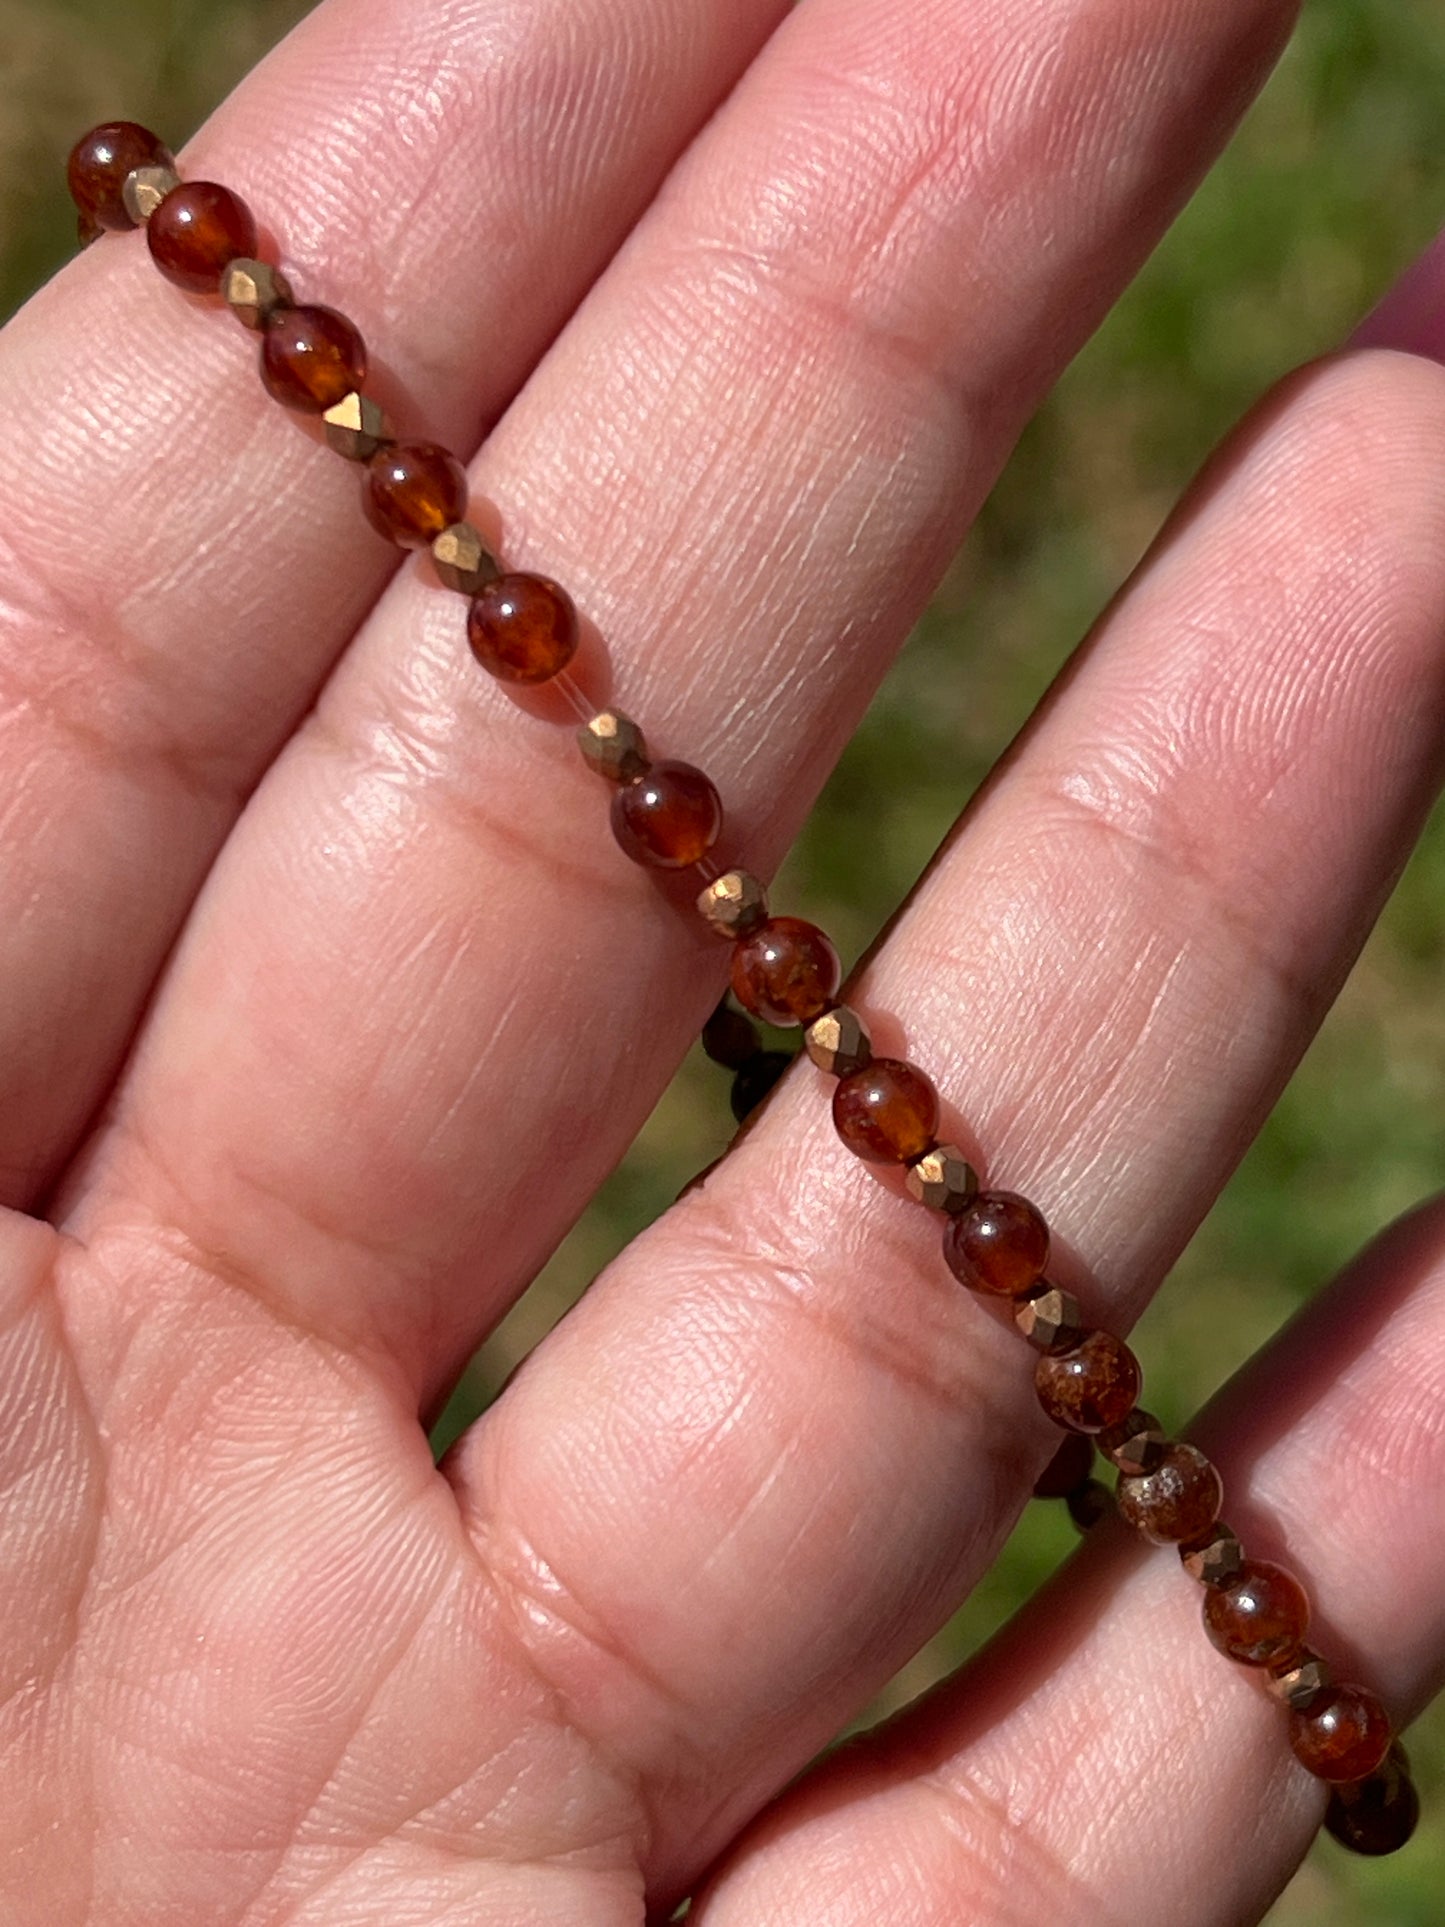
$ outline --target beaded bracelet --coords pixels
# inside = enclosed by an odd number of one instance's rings
[[[213,182],[180,183],[171,154],[153,133],[122,121],[94,128],[70,153],[68,176],[85,244],[105,231],[145,226],[152,259],[172,283],[193,294],[220,294],[246,327],[261,335],[261,379],[278,402],[320,418],[330,446],[364,468],[363,507],[376,529],[403,549],[428,547],[440,582],[468,598],[467,636],[480,665],[505,683],[555,685],[584,719],[577,736],[584,759],[612,785],[611,824],[622,851],[642,866],[702,875],[698,912],[732,947],[730,989],[743,1010],[775,1026],[801,1028],[808,1057],[835,1080],[831,1115],[842,1142],[865,1162],[902,1167],[910,1195],[943,1217],[943,1256],[955,1278],[984,1300],[1003,1307],[1035,1354],[1034,1383],[1043,1411],[1068,1434],[1034,1491],[1066,1499],[1075,1522],[1086,1529],[1110,1507],[1109,1491],[1092,1476],[1095,1445],[1118,1472],[1113,1504],[1148,1542],[1176,1546],[1186,1571],[1204,1587],[1204,1628],[1219,1651],[1254,1670],[1288,1711],[1290,1743],[1300,1762],[1332,1788],[1325,1825],[1347,1847],[1367,1855],[1393,1852],[1411,1837],[1420,1810],[1406,1759],[1380,1699],[1365,1687],[1335,1682],[1325,1661],[1305,1644],[1310,1609],[1302,1586],[1284,1567],[1250,1558],[1221,1517],[1221,1475],[1195,1445],[1172,1440],[1138,1403],[1141,1367],[1122,1339],[1086,1321],[1075,1298],[1046,1278],[1050,1232],[1035,1205],[1009,1190],[984,1190],[960,1149],[938,1141],[940,1098],[926,1074],[907,1061],[874,1055],[862,1018],[838,999],[841,963],[826,933],[803,919],[770,915],[764,885],[741,868],[720,873],[710,854],[724,825],[721,798],[708,776],[685,761],[651,761],[640,728],[618,709],[595,713],[567,671],[579,642],[577,611],[563,587],[537,574],[506,571],[465,516],[469,489],[462,463],[438,444],[394,440],[382,411],[363,391],[367,354],[357,328],[332,308],[297,303],[279,269],[257,259],[257,222],[238,196]],[[751,1019],[724,1003],[708,1022],[707,1053],[736,1071],[734,1110],[745,1117],[791,1059],[762,1049]]]

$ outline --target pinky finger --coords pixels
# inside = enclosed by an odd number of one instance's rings
[[[1142,1919],[1183,1927],[1237,1927],[1260,1919],[1303,1857],[1326,1809],[1326,1789],[1293,1760],[1283,1713],[1255,1677],[1214,1650],[1200,1627],[1200,1594],[1171,1549],[1147,1549],[1111,1521],[971,1664],[921,1704],[831,1760],[765,1814],[721,1868],[690,1917],[693,1927],[779,1927],[805,1918],[815,1927],[1087,1926]],[[1220,1393],[1192,1433],[1224,1472],[1228,1519],[1252,1552],[1308,1576],[1314,1609],[1309,1639],[1347,1676],[1378,1690],[1401,1725],[1436,1691],[1445,1662],[1445,1433],[1438,1396],[1445,1369],[1445,1199],[1396,1225]]]

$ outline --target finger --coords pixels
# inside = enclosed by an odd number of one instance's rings
[[[854,995],[883,1041],[927,1067],[986,1156],[986,1176],[1038,1199],[1056,1230],[1053,1272],[1107,1325],[1126,1329],[1196,1225],[1323,1014],[1430,803],[1445,746],[1444,373],[1403,356],[1377,355],[1322,366],[1292,383],[1227,451],[926,881]],[[937,1221],[888,1194],[833,1138],[824,1078],[804,1062],[721,1168],[621,1259],[537,1354],[461,1450],[456,1477],[484,1555],[550,1679],[650,1794],[656,1891],[676,1893],[748,1814],[846,1722],[949,1613],[991,1559],[1051,1447],[1021,1341],[960,1298],[939,1257]]]
[[[1144,1554],[1120,1529],[1093,1540],[975,1661],[926,1702],[836,1761],[777,1807],[720,1877],[699,1918],[708,1927],[793,1921],[805,1892],[809,1918],[829,1926],[1036,1919],[1090,1927],[1099,1917],[1164,1919],[1183,1927],[1227,1927],[1261,1918],[1307,1849],[1324,1811],[1327,1790],[1292,1759],[1281,1707],[1205,1639],[1198,1592],[1169,1549]],[[1436,1691],[1445,1654],[1445,1435],[1438,1421],[1438,1379],[1445,1352],[1445,1206],[1438,1204],[1395,1227],[1224,1390],[1192,1433],[1225,1472],[1228,1518],[1250,1548],[1308,1575],[1314,1608],[1310,1639],[1335,1662],[1337,1676],[1370,1684],[1404,1722]]]
[[[474,473],[509,525],[512,553],[570,584],[609,638],[617,697],[661,749],[706,763],[728,799],[732,851],[765,874],[785,845],[1035,399],[1121,283],[1237,110],[1285,26],[1274,0],[1228,6],[1063,0],[1054,5],[818,0],[791,15],[507,418]],[[259,797],[180,960],[98,1170],[92,1234],[109,1195],[135,1188],[194,1242],[297,1315],[370,1350],[434,1394],[524,1284],[640,1125],[720,985],[722,950],[618,856],[595,782],[548,723],[521,713],[464,662],[453,604],[401,581],[328,691],[318,721]]]
[[[395,554],[357,515],[357,474],[286,421],[255,380],[254,347],[207,304],[188,303],[155,274],[139,237],[100,243],[41,293],[0,338],[0,394],[18,460],[0,476],[5,592],[0,607],[0,675],[8,762],[0,882],[0,1199],[32,1199],[101,1096],[161,960],[237,807],[312,699],[319,681],[392,570]],[[444,0],[398,8],[383,0],[328,0],[239,90],[186,152],[187,171],[232,182],[280,234],[299,294],[346,308],[378,351],[413,432],[440,433],[468,455],[653,191],[662,173],[785,8],[781,0],[660,7],[643,0],[527,0],[501,8]]]

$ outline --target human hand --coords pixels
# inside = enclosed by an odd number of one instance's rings
[[[158,281],[136,239],[103,244],[43,293],[0,341],[15,461],[6,470],[8,791],[3,1235],[7,1922],[320,1923],[635,1921],[719,1870],[695,1918],[732,1923],[1252,1919],[1299,1858],[1323,1803],[1284,1745],[1278,1711],[1204,1643],[1178,1562],[1103,1538],[938,1700],[751,1818],[939,1621],[986,1566],[1050,1449],[1017,1347],[941,1274],[935,1230],[837,1147],[816,1072],[800,1068],[727,1163],[622,1258],[437,1474],[419,1424],[633,1134],[719,988],[721,948],[614,850],[600,793],[552,724],[484,682],[460,645],[457,603],[379,544],[356,513],[356,480],[260,394],[243,336]],[[1222,136],[1288,23],[1276,4],[920,4],[857,0],[778,4],[442,7],[331,0],[205,130],[185,170],[234,184],[277,232],[300,291],[352,313],[404,394],[407,425],[468,449],[500,418],[472,472],[516,559],[561,577],[604,633],[617,695],[660,746],[706,765],[729,803],[729,854],[770,870],[1038,395],[1111,299]],[[1372,354],[1310,372],[1278,395],[1208,478],[894,928],[854,995],[935,1076],[995,1175],[1045,1204],[1071,1267],[1114,1324],[1128,1324],[1196,1224],[1329,1001],[1429,802],[1440,761],[1444,377],[1426,362]],[[1407,1715],[1429,1691],[1445,1638],[1432,1361],[1443,1335],[1438,1221],[1404,1229],[1228,1400],[1207,1431],[1250,1541],[1289,1547],[1337,1653]],[[675,154],[750,60],[747,77],[660,193]]]

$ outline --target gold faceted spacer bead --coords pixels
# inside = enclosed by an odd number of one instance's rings
[[[132,170],[123,183],[122,198],[127,212],[137,225],[144,225],[161,202],[181,184],[179,175],[173,167],[161,165],[147,165]]]
[[[431,542],[431,554],[436,574],[445,587],[464,595],[473,596],[499,578],[502,572],[498,560],[487,547],[478,530],[467,522],[458,522],[441,531]]]
[[[390,425],[384,412],[378,403],[358,391],[352,391],[322,415],[326,442],[336,453],[353,462],[366,462],[392,439]]]
[[[286,278],[279,269],[261,261],[243,257],[231,262],[223,272],[219,289],[231,310],[243,326],[254,332],[262,331],[273,314],[294,304],[292,291]]]
[[[761,881],[749,873],[739,870],[726,873],[704,887],[696,899],[698,912],[718,935],[729,940],[745,936],[768,918],[767,893]]]
[[[1044,1353],[1055,1354],[1069,1351],[1082,1342],[1086,1329],[1079,1304],[1073,1295],[1043,1280],[1040,1286],[1016,1304],[1013,1317],[1017,1328],[1030,1345]]]
[[[1121,1421],[1098,1434],[1095,1441],[1097,1447],[1121,1473],[1127,1476],[1146,1476],[1158,1468],[1169,1447],[1169,1437],[1155,1417],[1137,1407]]]
[[[911,1196],[928,1208],[954,1214],[965,1209],[977,1193],[978,1183],[976,1174],[956,1145],[935,1145],[908,1166],[904,1183]]]
[[[1278,1670],[1270,1669],[1266,1678],[1270,1691],[1292,1711],[1305,1711],[1327,1690],[1335,1684],[1331,1668],[1322,1657],[1307,1648],[1295,1656],[1292,1663]]]
[[[1238,1538],[1226,1524],[1218,1521],[1203,1538],[1179,1547],[1181,1561],[1186,1571],[1200,1583],[1213,1588],[1228,1586],[1237,1578],[1245,1562],[1244,1548]]]
[[[643,732],[633,720],[621,712],[606,709],[591,718],[577,731],[577,741],[584,759],[592,769],[608,780],[619,784],[632,782],[643,776],[650,767]]]
[[[866,1067],[872,1059],[871,1040],[860,1018],[847,1005],[839,1005],[820,1016],[805,1031],[804,1042],[807,1053],[814,1064],[827,1073],[842,1078]]]

